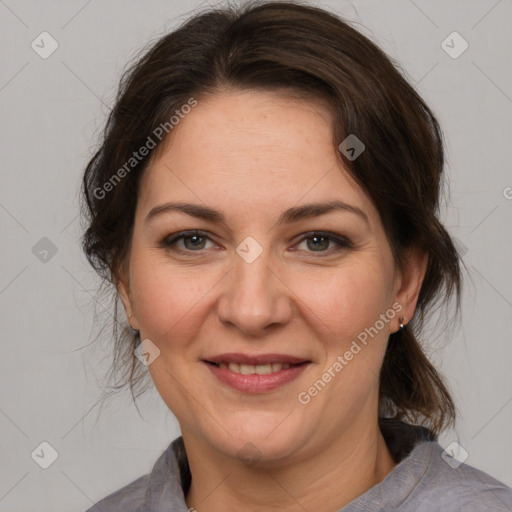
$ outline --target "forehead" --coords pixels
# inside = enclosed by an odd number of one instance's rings
[[[277,205],[288,206],[298,203],[341,199],[368,211],[370,216],[375,213],[369,200],[338,159],[332,133],[332,117],[326,106],[316,101],[295,99],[271,92],[253,91],[222,92],[198,101],[198,105],[182,118],[147,169],[142,180],[139,198],[141,208],[146,211],[157,203],[176,199],[200,201],[221,209],[233,208],[250,213],[256,209],[275,212]]]

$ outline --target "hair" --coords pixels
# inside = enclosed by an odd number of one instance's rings
[[[443,380],[424,352],[420,340],[426,317],[455,297],[456,311],[460,310],[461,284],[460,258],[450,236],[438,218],[443,175],[444,157],[442,134],[437,119],[405,77],[399,66],[376,45],[347,22],[322,9],[293,2],[252,2],[241,7],[229,6],[202,11],[151,45],[122,75],[115,103],[103,132],[100,146],[86,167],[82,185],[82,210],[87,227],[82,238],[82,247],[90,263],[114,294],[114,359],[110,376],[120,376],[112,388],[118,390],[128,385],[134,399],[145,390],[145,369],[134,356],[134,350],[140,342],[139,336],[118,320],[118,289],[121,269],[129,256],[140,179],[162,143],[137,162],[130,160],[134,152],[145,146],[157,127],[168,126],[170,117],[193,99],[199,100],[222,90],[256,90],[295,95],[306,101],[318,101],[328,105],[333,119],[333,143],[341,163],[371,199],[378,210],[397,266],[403,264],[408,248],[420,248],[428,253],[428,263],[414,315],[405,328],[390,335],[380,375],[380,421],[406,420],[425,425],[434,436],[455,422],[455,406]],[[356,160],[350,160],[337,147],[351,133],[365,144],[366,149]]]

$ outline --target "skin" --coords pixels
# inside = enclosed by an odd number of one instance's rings
[[[427,255],[411,249],[402,268],[397,270],[377,209],[336,158],[329,112],[320,104],[291,99],[271,92],[225,90],[202,100],[178,125],[145,172],[140,187],[131,249],[118,287],[131,325],[159,348],[160,354],[148,367],[159,394],[179,421],[193,477],[186,504],[202,512],[233,510],[336,511],[382,480],[396,466],[378,428],[378,378],[389,334],[399,329],[399,318],[411,319],[425,272]],[[227,352],[290,354],[312,362],[295,380],[271,392],[251,394],[234,390],[219,382],[202,360],[206,357]],[[372,326],[395,302],[403,308],[306,406],[298,402],[298,393],[308,390],[366,328]],[[276,219],[285,210],[305,203],[341,200],[360,209],[368,220],[349,212],[337,211],[279,226]],[[191,202],[220,210],[225,216],[225,223],[215,223],[172,210],[144,222],[152,207],[171,201]],[[235,250],[248,235],[261,245],[262,254],[249,264]],[[179,240],[174,251],[161,243],[172,234],[191,229],[203,230],[210,238]],[[314,246],[310,231],[325,231],[350,240],[350,247],[338,247],[331,237]],[[240,449],[251,452],[253,463],[241,461]]]

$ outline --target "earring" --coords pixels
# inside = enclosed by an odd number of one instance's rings
[[[404,323],[402,322],[404,322],[404,318],[402,317],[400,317],[399,322],[399,330],[403,330],[405,327]]]

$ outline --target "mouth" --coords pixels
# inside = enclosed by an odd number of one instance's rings
[[[255,374],[260,375],[267,375],[289,369],[289,368],[303,364],[308,362],[294,364],[288,363],[281,363],[277,362],[257,365],[248,364],[233,362],[228,363],[224,362],[217,363],[210,361],[204,361],[207,363],[222,369],[226,369],[234,373],[246,375],[251,375]]]
[[[203,360],[215,377],[223,384],[242,392],[253,393],[267,392],[289,383],[297,377],[312,361],[287,355],[277,354],[269,354],[254,356],[242,354],[223,354],[218,356],[210,357]]]

